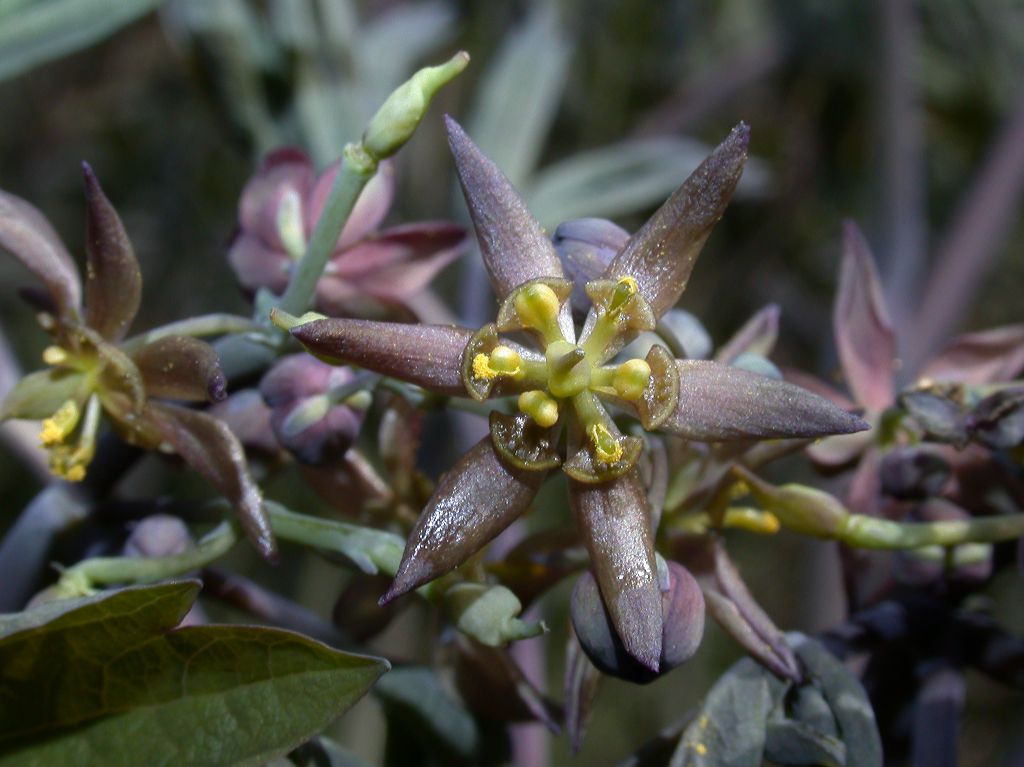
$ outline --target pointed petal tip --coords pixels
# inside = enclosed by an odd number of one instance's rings
[[[396,599],[406,594],[430,580],[432,575],[428,566],[423,563],[408,559],[403,559],[393,580],[387,591],[378,601],[379,606],[385,606]]]
[[[627,652],[642,665],[655,672],[659,671],[662,648],[663,622],[660,592],[654,583],[654,588],[636,588],[625,590],[615,598],[615,608],[612,614],[616,624],[616,629]]]
[[[732,130],[729,137],[730,143],[734,144],[745,152],[748,147],[751,133],[751,128],[746,122],[741,120]]]

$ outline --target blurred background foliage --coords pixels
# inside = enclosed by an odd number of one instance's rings
[[[418,66],[465,48],[473,58],[469,71],[441,94],[432,115],[397,159],[399,189],[393,222],[442,217],[464,220],[439,115],[449,111],[521,189],[536,216],[549,228],[566,218],[599,214],[634,229],[740,119],[753,126],[752,159],[739,194],[707,248],[683,302],[721,342],[760,306],[774,302],[783,308],[776,362],[830,375],[836,365],[829,321],[837,274],[841,218],[860,221],[877,253],[906,352],[919,355],[953,331],[1019,321],[1024,170],[1024,6],[1014,0],[877,0],[873,2],[624,0],[430,0],[419,2],[332,0],[0,0],[0,186],[33,202],[49,216],[74,253],[82,253],[83,213],[78,162],[89,160],[124,219],[142,263],[146,289],[139,328],[210,310],[248,311],[223,255],[235,227],[238,195],[264,151],[282,144],[302,145],[321,168],[336,157],[388,92]],[[578,764],[614,763],[690,709],[739,652],[713,626],[696,660],[649,688],[608,680]],[[737,545],[753,588],[780,626],[814,632],[841,618],[832,549],[783,537],[775,547]],[[972,676],[962,747],[963,764],[992,764],[1019,749],[1023,698]],[[236,551],[233,564],[327,616],[339,591],[341,572],[311,556],[285,551],[290,567],[271,572]],[[470,256],[449,267],[416,308],[425,315],[477,321],[491,311],[478,260]],[[0,261],[0,351],[32,370],[45,340],[16,294],[25,277],[9,259]],[[558,696],[567,583],[539,606],[552,629],[543,652],[524,658],[528,671]],[[372,763],[381,762],[381,702],[370,698],[338,723],[337,736]],[[9,448],[0,444],[0,531],[8,526],[40,486]],[[394,657],[429,661],[443,649],[416,643],[426,613],[411,609],[372,645]],[[145,461],[121,489],[126,497],[192,492]],[[989,596],[1006,625],[1024,630],[1020,584],[1004,578]],[[317,504],[293,477],[268,490],[298,508]],[[545,747],[540,725],[525,725],[516,740],[518,749]],[[560,520],[561,488],[549,487],[538,505]],[[556,738],[551,762],[569,763],[568,747]]]

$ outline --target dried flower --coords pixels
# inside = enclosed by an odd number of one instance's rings
[[[138,263],[121,221],[88,165],[83,166],[88,213],[86,237],[87,264],[84,307],[81,282],[71,256],[42,214],[26,201],[0,190],[0,247],[22,262],[46,286],[48,307],[40,316],[42,326],[55,340],[43,353],[43,359],[51,368],[26,376],[10,393],[0,409],[0,417],[42,420],[41,441],[48,448],[52,473],[69,481],[82,481],[94,454],[102,410],[125,440],[148,449],[177,453],[195,470],[214,484],[235,506],[250,537],[264,556],[274,555],[274,541],[258,489],[249,475],[241,446],[227,426],[209,415],[161,400],[196,402],[220,400],[225,396],[226,383],[213,347],[190,336],[150,334],[148,342],[124,340],[141,302],[142,281]]]
[[[814,436],[855,431],[867,427],[859,418],[794,385],[708,361],[676,360],[659,344],[642,359],[612,359],[638,332],[648,329],[679,300],[701,247],[732,196],[746,158],[748,129],[741,124],[731,134],[610,261],[601,276],[585,285],[592,307],[578,335],[568,302],[574,285],[566,277],[555,248],[500,170],[485,157],[456,123],[448,119],[449,140],[487,270],[500,305],[497,321],[476,331],[452,326],[402,325],[357,320],[321,319],[294,325],[292,334],[319,357],[368,368],[442,394],[476,398],[515,397],[516,413],[490,412],[490,434],[469,451],[442,479],[410,535],[399,571],[384,601],[391,600],[459,566],[526,510],[548,472],[560,466],[570,479],[570,499],[613,625],[630,656],[656,671],[662,651],[662,601],[656,569],[650,509],[635,467],[644,441],[621,431],[606,407],[610,404],[637,418],[647,431],[659,430],[690,439],[712,441]],[[529,347],[499,335],[523,330],[535,342]],[[567,450],[558,449],[563,432]]]

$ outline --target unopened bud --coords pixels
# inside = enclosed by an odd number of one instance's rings
[[[646,684],[688,660],[697,652],[703,636],[705,611],[703,594],[695,578],[680,564],[668,561],[662,592],[663,632],[659,671],[655,672],[632,657],[626,650],[614,629],[602,600],[597,582],[590,572],[583,573],[573,591],[570,607],[572,623],[581,646],[597,668],[607,674],[640,684]]]
[[[378,161],[391,156],[407,142],[423,118],[430,103],[437,91],[464,70],[469,62],[469,54],[463,51],[442,65],[424,68],[415,73],[410,79],[393,91],[370,121],[363,136],[362,147],[371,158]]]
[[[773,513],[784,526],[796,532],[822,538],[835,538],[841,534],[850,514],[837,499],[828,493],[811,487],[794,483],[781,486],[771,485],[745,469],[738,466],[733,469],[742,479],[750,493],[761,507]]]

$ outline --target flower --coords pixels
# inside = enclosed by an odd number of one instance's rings
[[[793,385],[706,360],[676,360],[658,344],[645,357],[615,361],[616,354],[641,330],[653,330],[657,319],[679,300],[700,250],[731,197],[746,159],[748,128],[740,124],[635,235],[627,239],[598,278],[584,285],[592,306],[578,335],[569,306],[574,284],[566,278],[557,251],[505,176],[449,117],[449,141],[490,280],[500,304],[497,320],[476,331],[455,326],[407,325],[348,319],[321,319],[298,323],[290,331],[306,348],[324,359],[368,368],[442,394],[477,399],[515,397],[515,413],[490,412],[490,432],[443,477],[411,533],[398,571],[385,603],[459,566],[525,511],[549,471],[559,466],[569,477],[570,499],[610,619],[627,652],[648,668],[657,671],[662,648],[663,621],[650,510],[636,466],[644,440],[621,432],[608,406],[637,418],[645,429],[706,441],[815,436],[861,430],[867,424],[818,396]],[[501,336],[521,330],[534,339],[530,347]]]
[[[391,205],[394,194],[394,173],[391,161],[384,161],[363,191],[334,248],[334,252],[317,286],[316,307],[329,314],[351,316],[380,316],[400,310],[404,301],[421,290],[439,271],[463,251],[467,243],[465,229],[447,221],[427,221],[378,230]],[[244,189],[239,204],[239,229],[228,250],[229,261],[243,287],[252,293],[262,288],[279,295],[286,288],[293,267],[304,253],[341,165],[339,160],[316,177],[310,159],[298,149],[286,148],[269,153]]]
[[[46,218],[28,202],[0,190],[0,246],[24,264],[48,289],[39,321],[55,342],[42,353],[49,368],[24,377],[0,406],[0,419],[23,418],[43,421],[39,438],[48,450],[52,473],[69,481],[82,481],[94,454],[101,412],[105,412],[120,435],[127,441],[147,449],[174,452],[229,499],[239,515],[246,532],[263,555],[274,556],[274,540],[259,491],[248,472],[241,446],[226,425],[209,415],[164,400],[198,402],[220,400],[226,395],[226,383],[213,347],[195,338],[152,331],[137,339],[124,339],[141,303],[142,279],[138,263],[122,222],[87,164],[83,164],[87,208],[85,292],[72,258]]]

